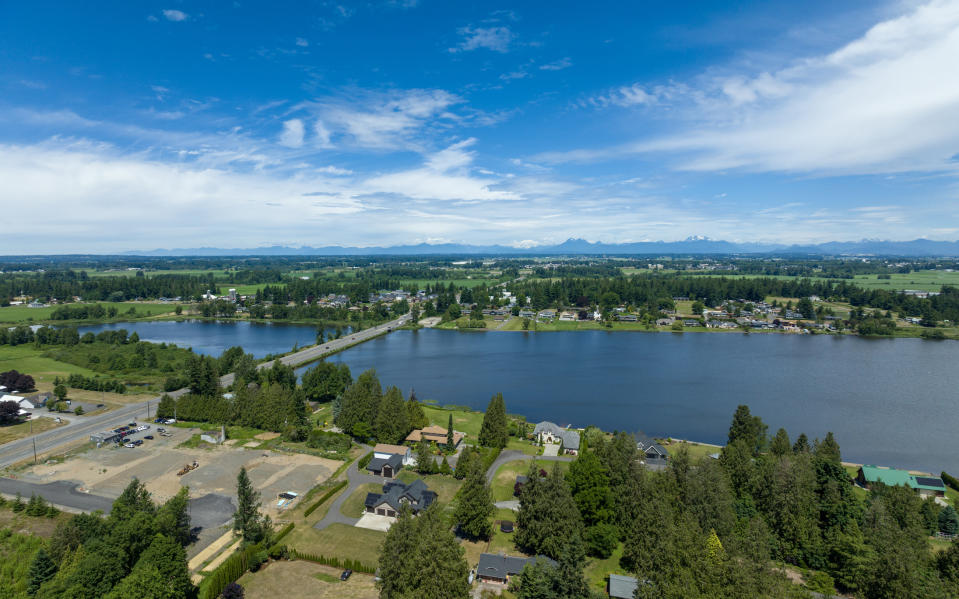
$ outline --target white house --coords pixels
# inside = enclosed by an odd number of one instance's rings
[[[580,446],[580,436],[578,431],[566,429],[560,427],[554,423],[548,421],[544,421],[537,424],[534,429],[534,435],[539,442],[544,443],[561,443],[565,453],[575,455],[577,454]]]

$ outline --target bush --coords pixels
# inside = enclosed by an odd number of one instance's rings
[[[18,492],[13,504],[12,509],[13,511],[18,513],[24,511],[27,505],[23,502],[22,497]]]
[[[295,559],[299,559],[337,568],[350,569],[356,572],[371,574],[375,574],[376,566],[365,564],[356,560],[348,559],[341,559],[335,556],[331,557],[297,551],[295,548],[290,548],[290,556]]]
[[[941,477],[946,485],[954,490],[959,491],[959,479],[956,478],[944,471],[941,473]]]
[[[349,482],[345,480],[339,482],[322,496],[313,504],[308,507],[304,512],[304,516],[308,516],[317,509],[334,494],[344,488]],[[372,452],[368,455],[372,456]]]
[[[829,575],[821,571],[819,571],[807,578],[804,577],[805,583],[807,588],[814,592],[823,594],[827,596],[831,596],[835,594],[834,581]]]
[[[79,415],[83,415],[85,411],[84,411],[83,407],[78,405],[74,410],[74,413],[79,416]]]
[[[587,548],[590,555],[604,559],[610,557],[618,544],[618,532],[615,526],[607,523],[600,523],[586,529],[586,538]]]
[[[330,452],[344,452],[349,450],[352,445],[352,439],[347,435],[329,431],[323,431],[318,429],[311,431],[306,443],[308,447],[324,450]]]
[[[373,452],[371,451],[365,455],[359,460],[358,465],[358,469],[361,471],[365,469],[373,458]]]

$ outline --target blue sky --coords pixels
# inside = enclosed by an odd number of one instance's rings
[[[861,239],[959,239],[959,76],[959,2],[709,2],[653,3],[372,1],[275,3],[172,1],[159,2],[9,2],[0,7],[0,192],[5,220],[31,225],[5,231],[3,253],[107,252],[133,249],[289,245],[387,245],[444,241],[532,246],[576,237],[611,242],[682,239],[693,234],[738,241],[805,242]]]

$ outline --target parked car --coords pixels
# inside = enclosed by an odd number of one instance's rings
[[[141,439],[137,439],[139,440],[133,441],[134,445],[138,446],[143,444],[143,440]]]
[[[137,427],[137,423],[136,422],[132,422],[128,424],[129,429],[130,428],[135,428]]]
[[[154,436],[152,435],[147,435],[143,438],[149,440],[153,440],[154,438]]]
[[[156,418],[154,421],[154,423],[163,423],[164,421],[164,419],[160,418]]]
[[[340,579],[341,581],[345,581],[352,575],[353,571],[350,569],[345,569],[341,574]]]
[[[136,446],[133,442],[124,444],[124,447],[131,448],[135,448]]]
[[[162,427],[159,427],[155,430],[157,430],[157,432],[161,433],[165,432],[166,429]]]
[[[175,424],[177,420],[173,419],[168,419],[163,423],[168,424]]]

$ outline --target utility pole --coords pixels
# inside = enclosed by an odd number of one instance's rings
[[[37,462],[37,458],[36,441],[34,436],[33,440],[34,460],[35,465]]]

